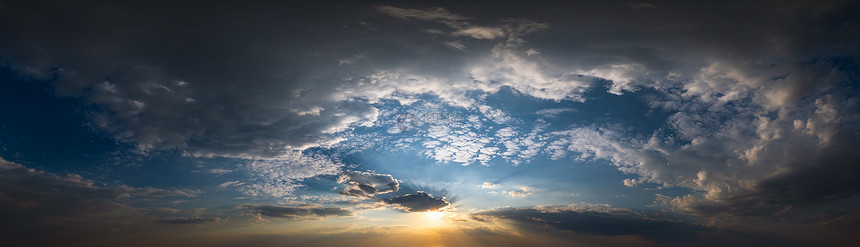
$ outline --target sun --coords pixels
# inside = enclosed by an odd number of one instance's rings
[[[424,228],[429,227],[431,228],[446,227],[450,226],[451,220],[450,222],[451,217],[454,217],[454,213],[450,210],[440,209],[441,210],[428,211],[419,213],[414,216],[418,216],[416,223],[420,224],[420,227]]]
[[[435,222],[439,222],[443,221],[447,213],[442,211],[429,211],[424,213],[428,221]]]

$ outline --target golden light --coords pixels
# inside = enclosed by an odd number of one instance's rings
[[[430,211],[424,213],[428,220],[432,222],[439,222],[443,221],[447,213],[446,212],[438,211]]]
[[[422,212],[413,214],[415,220],[413,226],[420,228],[429,228],[452,227],[451,223],[453,223],[450,219],[455,216],[454,211],[450,208],[438,209],[440,210]]]

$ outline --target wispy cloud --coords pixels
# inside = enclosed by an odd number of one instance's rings
[[[557,117],[562,114],[568,112],[575,112],[578,110],[574,108],[550,108],[548,109],[543,109],[536,112],[535,113],[535,114],[541,115],[548,118],[553,118]]]

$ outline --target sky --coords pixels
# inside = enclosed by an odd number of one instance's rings
[[[536,3],[461,1],[416,2],[315,1],[297,4],[286,1],[102,1],[0,0],[0,219],[0,234],[5,246],[737,246],[854,246],[860,239],[860,55],[860,5],[855,1],[540,1]]]

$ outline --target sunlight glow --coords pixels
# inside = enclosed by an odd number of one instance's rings
[[[439,222],[443,221],[447,213],[446,212],[436,211],[430,211],[425,213],[424,213],[429,221],[434,222]]]
[[[413,226],[420,228],[432,228],[449,227],[453,227],[452,223],[451,218],[456,216],[451,209],[439,209],[441,210],[423,212],[414,214],[415,223],[419,223]]]

